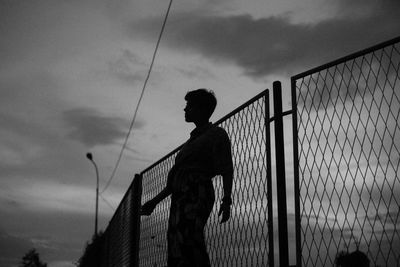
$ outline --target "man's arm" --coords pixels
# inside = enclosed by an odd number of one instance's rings
[[[233,180],[233,164],[231,146],[230,140],[228,135],[224,129],[219,128],[218,134],[214,144],[213,152],[214,162],[216,170],[216,173],[221,175],[223,179],[223,188],[224,194],[220,208],[219,212],[219,216],[222,215],[221,223],[226,222],[230,217],[230,209],[232,202],[231,196],[232,192]]]
[[[144,215],[149,216],[153,211],[158,204],[167,197],[171,194],[171,191],[167,185],[165,188],[152,199],[145,203],[141,208],[141,215]]]
[[[171,192],[168,186],[166,186],[163,190],[152,199],[152,201],[156,203],[156,205],[162,201],[166,198],[171,194]]]
[[[229,172],[222,174],[223,181],[223,185],[224,197],[223,195],[222,201],[219,212],[219,216],[222,215],[222,219],[221,219],[220,223],[223,223],[229,220],[230,216],[230,209],[232,202],[231,196],[233,181],[233,171],[229,171]]]
[[[175,165],[169,170],[168,174],[166,187],[160,192],[152,199],[143,204],[141,208],[141,215],[146,215],[146,216],[150,215],[158,204],[166,198],[172,193],[171,186],[171,182],[175,174]]]
[[[223,187],[224,195],[223,200],[226,199],[231,199],[232,188],[233,184],[233,171],[229,171],[231,172],[222,175],[223,179]]]

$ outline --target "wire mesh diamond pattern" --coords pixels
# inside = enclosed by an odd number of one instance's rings
[[[101,262],[102,266],[129,266],[132,260],[131,253],[131,247],[133,243],[132,236],[132,228],[130,227],[132,223],[132,204],[133,204],[131,200],[132,188],[129,189],[123,200],[117,209],[107,228],[106,232],[104,234],[105,239],[104,246],[104,252],[101,256],[103,257]]]
[[[139,266],[167,266],[167,241],[166,237],[167,229],[167,223],[169,215],[170,198],[167,198],[159,204],[150,216],[141,217],[141,234],[139,248]],[[154,197],[165,187],[168,172],[172,168],[178,151],[173,152],[151,168],[143,172],[142,177],[142,204]]]
[[[397,42],[326,68],[322,68],[311,74],[296,78],[298,133],[300,188],[301,249],[303,266],[333,266],[338,252],[360,250],[368,256],[372,266],[400,266],[400,172],[399,168],[400,148],[400,127],[399,123],[400,109],[400,44]]]
[[[265,99],[261,98],[244,108],[239,112],[220,123],[230,136],[235,169],[235,180],[233,188],[233,202],[231,219],[227,223],[220,225],[218,218],[218,210],[220,201],[223,195],[222,186],[222,179],[214,179],[214,186],[216,190],[216,206],[212,214],[206,229],[207,240],[212,266],[270,266],[268,259],[268,235],[267,218],[268,210],[266,150],[265,105]]]

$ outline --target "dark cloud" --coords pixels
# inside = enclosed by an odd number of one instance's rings
[[[397,36],[400,32],[399,29],[400,17],[398,13],[400,6],[393,1],[387,1],[387,3],[378,7],[371,13],[357,18],[348,17],[340,17],[323,21],[316,24],[292,24],[289,18],[283,17],[274,17],[255,19],[248,15],[220,17],[214,16],[186,14],[180,14],[170,18],[163,41],[172,48],[180,51],[195,52],[218,61],[233,62],[242,67],[246,74],[257,77],[280,73],[292,75],[296,71],[303,71],[318,64],[322,64],[326,62]],[[154,37],[155,26],[161,23],[147,21],[143,24],[134,26],[136,30],[150,32]]]
[[[397,210],[393,209],[389,211],[385,211],[377,210],[375,214],[370,215],[362,216],[362,219],[368,220],[371,226],[372,225],[377,225],[382,223],[383,224],[388,228],[392,228],[397,226],[400,225],[400,221],[398,220],[397,220],[399,212],[399,210]],[[380,209],[384,210],[383,208]]]
[[[81,108],[83,109],[75,109],[64,112],[64,119],[71,130],[69,132],[69,137],[90,147],[98,145],[106,145],[115,143],[116,141],[125,137],[130,123],[126,120],[118,117],[105,116],[93,110]],[[143,127],[144,123],[137,120],[133,128],[137,129]]]
[[[354,101],[358,98],[362,98],[365,103],[370,102],[366,99],[372,99],[372,104],[367,104],[370,109],[376,108],[382,105],[375,99],[380,99],[384,95],[383,101],[384,105],[398,106],[399,102],[396,99],[396,92],[399,85],[398,68],[397,66],[400,61],[400,51],[394,45],[384,48],[357,58],[314,73],[303,78],[298,79],[297,85],[300,90],[299,95],[298,103],[304,105],[312,110],[326,109],[332,106],[338,109],[347,101]],[[393,91],[391,96],[387,95]]]
[[[198,66],[192,66],[194,67],[184,69],[186,68],[177,67],[175,68],[177,72],[186,77],[190,79],[198,78],[203,79],[215,78],[215,75],[209,69]]]

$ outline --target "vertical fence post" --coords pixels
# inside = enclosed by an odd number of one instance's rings
[[[269,89],[265,95],[264,99],[265,103],[265,120],[266,142],[266,165],[267,187],[267,197],[268,205],[267,203],[268,213],[268,220],[267,224],[268,230],[268,250],[269,248],[268,255],[268,266],[274,266],[274,243],[273,236],[274,238],[273,225],[273,218],[272,191],[271,156],[271,148],[270,125],[270,110]]]
[[[283,121],[282,102],[282,91],[281,84],[278,80],[273,83],[274,116],[275,138],[276,169],[277,193],[278,215],[278,225],[279,247],[279,265],[282,267],[289,267],[288,252],[288,241],[287,218],[286,188],[285,164],[284,143]]]
[[[130,254],[131,256],[130,263],[130,267],[139,267],[139,253],[140,231],[140,213],[141,205],[142,183],[142,176],[136,173],[133,182],[131,197],[131,204],[132,202],[131,211],[131,250]]]
[[[292,78],[291,80],[292,106],[292,120],[293,142],[293,157],[294,179],[294,186],[295,208],[295,221],[296,243],[296,267],[302,267],[301,256],[301,236],[300,234],[301,230],[300,207],[300,198],[299,175],[299,166],[298,143],[298,136],[297,113],[297,103],[296,84],[296,80]]]

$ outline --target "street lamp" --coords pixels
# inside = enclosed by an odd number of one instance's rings
[[[92,152],[91,154],[90,152],[86,154],[86,156],[93,164],[95,168],[96,174],[96,182],[97,180],[96,187],[96,202],[95,219],[95,230],[94,232],[96,238],[98,231],[97,233],[98,225],[98,204],[99,186],[99,175],[98,168],[96,164],[93,159]]]

